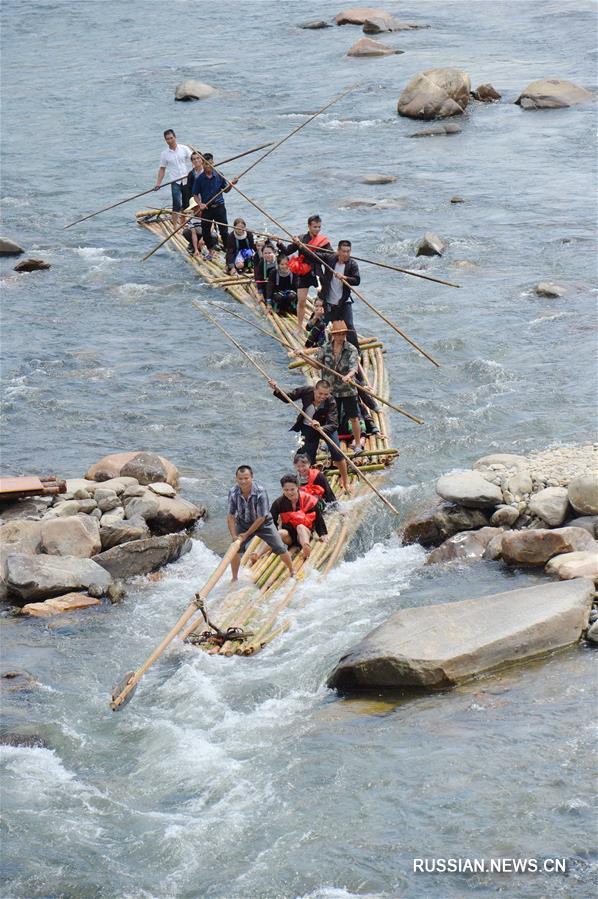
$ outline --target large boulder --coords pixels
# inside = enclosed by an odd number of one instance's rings
[[[544,566],[552,557],[565,553],[594,550],[598,545],[587,531],[581,528],[566,527],[552,530],[544,529],[532,529],[506,532],[503,536],[501,546],[501,554],[504,561],[511,565],[534,566]]]
[[[529,84],[522,92],[515,102],[524,109],[555,108],[566,108],[593,99],[593,94],[581,87],[569,81],[560,79],[540,79]]]
[[[393,18],[389,12],[381,8],[363,7],[357,7],[344,10],[335,16],[335,21],[337,25],[353,24],[356,25],[363,25],[367,19],[375,18],[392,22]]]
[[[393,689],[409,687],[432,689],[446,688],[502,666],[539,656],[578,641],[587,625],[594,587],[591,580],[578,579],[571,581],[550,583],[452,603],[405,609],[394,614],[383,624],[371,632],[340,661],[328,679],[328,686],[344,691],[371,689]]]
[[[443,541],[443,536],[434,518],[434,513],[426,513],[417,516],[406,523],[401,532],[402,544],[407,545],[417,543],[426,548],[438,546]]]
[[[84,594],[72,592],[53,599],[49,599],[43,602],[29,603],[23,606],[20,613],[26,615],[33,617],[48,617],[63,613],[93,606],[101,605],[101,600]]]
[[[481,560],[490,541],[502,532],[501,528],[484,527],[477,531],[466,531],[455,535],[446,540],[442,545],[432,551],[426,559],[426,564],[434,564],[457,561],[462,562],[471,562]]]
[[[99,531],[102,550],[107,550],[115,546],[135,540],[145,539],[151,536],[149,528],[145,520],[140,516],[135,516],[130,519],[121,519],[117,521],[109,521],[102,523]]]
[[[25,252],[21,246],[14,242],[10,240],[4,238],[0,238],[0,256],[13,256],[20,255]]]
[[[203,82],[193,79],[188,79],[176,85],[175,92],[175,101],[191,101],[205,99],[216,93],[215,88]]]
[[[107,455],[89,468],[85,475],[86,479],[97,481],[105,481],[122,476],[127,476],[142,483],[147,484],[158,481],[165,481],[175,487],[178,483],[178,470],[169,460],[155,454],[138,452],[127,452]],[[148,479],[140,482],[136,474],[121,470],[135,459],[137,460],[132,467],[132,471],[136,470]],[[151,471],[152,476],[148,477]]]
[[[42,550],[49,555],[89,558],[99,552],[101,547],[99,524],[97,519],[85,514],[78,514],[73,516],[45,521],[41,523]]]
[[[442,498],[469,508],[492,508],[503,503],[503,494],[499,487],[487,480],[478,471],[465,471],[440,477],[436,485],[436,491]]]
[[[115,578],[126,578],[149,573],[177,559],[191,548],[191,541],[185,534],[170,534],[165,536],[147,538],[119,545],[94,556],[94,561],[108,572]]]
[[[547,487],[532,495],[528,504],[529,512],[533,515],[541,519],[550,527],[559,527],[565,520],[569,506],[568,493],[567,488],[563,487]]]
[[[598,515],[598,475],[594,474],[587,474],[573,478],[568,485],[568,493],[569,501],[575,510],[583,515]]]
[[[486,514],[478,509],[470,509],[455,505],[451,505],[443,504],[436,509],[433,514],[433,518],[442,538],[446,539],[460,532],[481,529],[488,525],[488,518]]]
[[[42,538],[41,536],[42,528],[42,522],[16,519],[7,522],[0,527],[0,549],[36,554],[40,551]]]
[[[347,56],[352,57],[370,57],[394,55],[403,53],[404,51],[392,48],[378,41],[373,40],[364,36],[356,42],[347,52]]]
[[[105,569],[90,559],[83,559],[76,557],[59,557],[43,555],[32,556],[21,553],[14,553],[9,555],[6,561],[6,582],[10,593],[28,601],[35,601],[87,588],[93,585],[104,591],[108,589],[112,579]]]
[[[598,581],[598,551],[586,551],[584,552],[578,552],[566,553],[554,557],[546,564],[545,571],[549,574],[553,574],[558,576],[560,580],[582,577],[592,578],[594,581]]]
[[[431,232],[426,232],[416,246],[416,257],[423,256],[442,256],[445,248],[445,244],[439,236]]]
[[[158,495],[148,490],[144,496],[125,499],[125,517],[129,519],[139,516],[145,520],[154,534],[166,534],[190,528],[205,514],[205,509],[179,497],[171,498]]]
[[[471,87],[470,77],[463,71],[453,68],[440,68],[427,70],[418,74],[411,79],[400,96],[397,107],[399,115],[419,119],[443,118],[463,113],[469,102]]]

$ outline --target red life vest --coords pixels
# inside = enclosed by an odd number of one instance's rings
[[[310,467],[307,483],[301,486],[301,490],[302,490],[311,495],[319,498],[323,496],[325,492],[324,488],[320,484],[315,484],[315,480],[319,474],[319,469]]]
[[[312,530],[316,517],[316,513],[312,511],[318,503],[317,497],[311,495],[300,488],[298,506],[296,510],[280,513],[280,520],[283,525],[288,524],[293,526],[304,525]]]
[[[308,274],[312,269],[312,263],[307,261],[305,257],[302,253],[298,253],[297,256],[293,257],[289,260],[289,268],[293,274],[302,275]],[[323,235],[312,236],[305,246],[317,247],[322,247],[329,243],[329,239]],[[308,257],[311,259],[314,257]]]

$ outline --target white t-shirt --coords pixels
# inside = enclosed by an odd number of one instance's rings
[[[327,301],[330,305],[334,306],[339,304],[341,300],[344,286],[343,282],[333,276],[331,282],[329,294]],[[344,277],[345,263],[337,262],[335,266],[335,272]]]
[[[162,152],[160,159],[160,167],[165,167],[165,178],[166,182],[182,179],[186,177],[191,167],[191,150],[187,145],[177,144],[175,151],[168,148]]]

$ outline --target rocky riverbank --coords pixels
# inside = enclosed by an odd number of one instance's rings
[[[206,510],[182,498],[177,492],[178,471],[172,462],[155,454],[130,452],[107,456],[91,466],[82,478],[66,479],[66,491],[56,496],[38,497],[1,503],[0,511],[0,596],[11,604],[20,607],[20,614],[42,617],[99,604],[104,598],[117,603],[126,594],[122,582],[128,578],[149,573],[178,558],[190,548],[189,533]]]

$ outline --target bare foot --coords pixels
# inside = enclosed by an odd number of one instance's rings
[[[249,562],[250,560],[251,564],[255,564],[258,560],[260,558],[260,554],[256,551],[255,551],[251,553],[249,557]]]
[[[311,547],[309,544],[305,544],[302,548],[302,554],[304,559],[307,560],[309,557],[311,553]]]
[[[232,579],[231,577],[231,583],[235,583],[238,582],[238,578],[237,577],[233,577]]]

